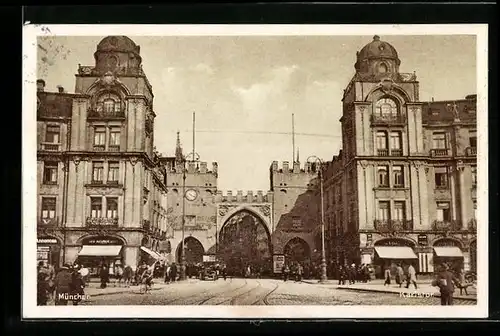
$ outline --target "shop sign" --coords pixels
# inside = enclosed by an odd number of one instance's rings
[[[98,237],[96,238],[90,238],[86,239],[83,241],[83,245],[122,245],[122,241],[120,239],[112,237]]]
[[[427,235],[418,235],[418,244],[423,246],[427,246],[428,244]]]
[[[283,255],[273,255],[273,269],[274,273],[282,273],[282,269],[285,263],[285,256]]]
[[[385,239],[376,243],[376,246],[403,246],[412,247],[413,249],[413,245],[411,242],[404,239]]]
[[[50,247],[40,246],[38,247],[37,248],[37,260],[40,261],[48,261],[49,257]]]
[[[440,239],[433,244],[433,246],[440,247],[457,247],[461,248],[460,244],[456,241],[452,239]]]
[[[45,238],[38,238],[37,240],[37,244],[58,244],[58,240],[54,238],[50,238],[49,237]]]

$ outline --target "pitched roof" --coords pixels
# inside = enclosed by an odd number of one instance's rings
[[[44,92],[37,92],[37,118],[43,117],[56,118],[71,118],[72,114],[72,106],[73,98],[71,94],[66,93]]]
[[[466,99],[456,100],[424,102],[422,108],[422,119],[423,123],[451,122],[455,120],[455,106],[457,111],[459,119],[466,122],[472,122],[476,121],[476,116],[477,100],[476,95],[469,95]]]

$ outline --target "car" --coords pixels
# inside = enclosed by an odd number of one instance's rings
[[[205,267],[201,272],[200,280],[210,281],[214,281],[218,279],[218,277],[217,273],[215,269],[211,267]]]

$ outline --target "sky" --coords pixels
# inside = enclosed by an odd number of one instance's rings
[[[269,167],[272,161],[292,161],[292,113],[295,120],[295,148],[299,150],[301,163],[313,155],[329,161],[341,149],[341,134],[342,94],[353,75],[357,51],[372,40],[373,35],[360,36],[135,36],[131,37],[140,48],[143,68],[153,88],[155,119],[155,146],[162,155],[174,156],[176,132],[180,132],[181,142],[185,152],[191,152],[193,147],[192,124],[193,112],[196,113],[196,137],[195,150],[203,161],[219,163],[218,190],[269,190]],[[400,72],[415,73],[420,84],[420,101],[461,99],[476,92],[476,37],[470,35],[380,36],[395,47],[401,61]],[[94,54],[97,45],[105,36],[47,36],[38,38],[37,77],[46,80],[46,91],[57,91],[57,85],[62,85],[69,92],[74,92],[78,65],[94,65]]]

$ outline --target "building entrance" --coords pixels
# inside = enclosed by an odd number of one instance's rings
[[[219,234],[219,241],[218,258],[226,264],[229,273],[234,276],[248,276],[248,269],[250,269],[251,276],[264,275],[270,275],[272,272],[272,256],[270,235],[265,225],[262,220],[249,211],[244,210],[237,213],[230,217],[223,226]]]

